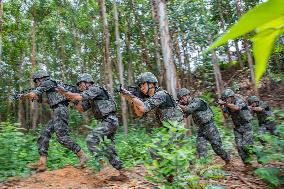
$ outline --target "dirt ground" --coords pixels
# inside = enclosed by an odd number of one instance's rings
[[[96,172],[88,168],[82,169],[78,169],[70,165],[60,169],[41,173],[34,173],[25,177],[14,177],[0,184],[0,189],[71,189],[149,189],[154,187],[155,185],[149,182],[145,179],[146,171],[143,166],[137,166],[132,168],[126,169],[126,175],[130,178],[122,182],[123,181],[113,181],[109,178],[119,174],[116,170],[107,166],[99,172]],[[232,160],[234,168],[229,171],[229,175],[224,178],[216,179],[210,179],[202,182],[208,182],[214,184],[222,185],[229,189],[260,189],[269,188],[266,183],[251,172],[245,172],[245,169],[240,159],[236,158]],[[223,165],[224,163],[220,158],[216,157],[210,165]]]
[[[106,167],[97,173],[93,170],[87,168],[83,169],[78,169],[72,166],[67,166],[61,169],[39,173],[35,173],[25,177],[26,178],[11,178],[10,180],[0,184],[1,189],[11,188],[16,189],[135,189],[146,189],[151,188],[151,184],[147,182],[144,178],[145,170],[142,166],[138,166],[130,169],[127,169],[126,173],[129,179],[123,182],[119,181],[110,181],[111,176],[115,176],[119,174],[114,168]]]

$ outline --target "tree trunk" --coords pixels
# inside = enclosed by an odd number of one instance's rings
[[[24,127],[26,125],[25,122],[25,118],[24,105],[22,100],[19,100],[18,103],[18,110],[17,114],[18,122],[21,126],[22,127]],[[19,68],[19,75],[20,77],[23,73],[23,67],[24,55],[22,52]],[[19,81],[19,91],[22,91],[23,90],[22,85],[21,81],[20,83]]]
[[[37,28],[35,19],[34,21],[33,19],[32,28],[32,52],[31,57],[32,67],[32,71],[33,73],[36,69],[36,26]],[[38,116],[38,103],[36,101],[32,101],[34,102],[31,102],[30,110],[31,118],[31,126],[32,128],[36,128],[37,124]],[[31,81],[30,83],[32,88],[34,85],[32,78],[31,79]],[[35,15],[33,11],[33,17],[34,19],[36,15]]]
[[[122,62],[121,46],[121,42],[119,28],[118,13],[117,11],[116,0],[113,0],[113,9],[114,13],[115,29],[116,42],[117,50],[117,62],[119,73],[119,79],[122,86],[124,86],[124,68]],[[129,134],[128,133],[127,112],[127,106],[125,98],[121,96],[121,101],[122,117],[124,129],[125,135]]]
[[[250,70],[251,84],[255,94],[256,95],[258,96],[258,90],[256,85],[255,76],[254,67],[254,63],[252,55],[249,48],[249,42],[245,39],[244,38],[244,43],[246,54],[247,52],[248,62],[249,68]]]
[[[100,11],[101,19],[103,26],[103,46],[104,50],[103,61],[104,66],[105,78],[104,79],[108,89],[110,90],[111,94],[113,94],[113,83],[112,68],[110,54],[109,50],[110,46],[110,38],[109,34],[108,23],[106,13],[106,9],[105,0],[99,0]]]
[[[158,76],[158,80],[160,85],[163,86],[164,67],[162,66],[161,61],[161,57],[160,50],[161,48],[159,43],[159,39],[158,28],[157,29],[158,23],[158,18],[156,14],[155,9],[154,0],[152,3],[152,16],[155,23],[154,28],[154,38],[155,54],[156,64],[159,75]]]
[[[176,99],[176,89],[177,81],[176,68],[173,61],[170,37],[169,32],[168,22],[166,6],[166,1],[164,0],[153,0],[155,4],[156,11],[158,16],[159,22],[160,37],[162,50],[164,65],[166,77],[166,83],[168,92],[171,93]]]
[[[212,60],[213,68],[216,84],[217,94],[220,99],[221,94],[224,89],[222,78],[219,65],[218,64],[217,60],[217,56],[214,50],[210,53],[212,53]]]

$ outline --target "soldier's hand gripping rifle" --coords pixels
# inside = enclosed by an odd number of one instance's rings
[[[140,91],[139,87],[133,86],[127,86],[127,89],[123,88],[121,84],[115,89],[115,92],[118,92],[122,94],[127,98],[129,99],[134,98],[140,98],[138,99],[143,100],[149,97],[149,96],[146,95]]]
[[[61,81],[57,81],[51,80],[53,84],[46,88],[44,91],[55,90],[56,87],[61,87],[65,89],[66,91],[77,92],[77,93],[81,91],[78,88],[78,87],[66,84]],[[24,99],[26,94],[30,93],[31,92],[37,88],[30,88],[18,92],[14,92],[14,93],[11,97],[11,98],[13,101],[21,99]],[[43,100],[41,95],[39,95],[37,99],[37,100],[40,104],[42,101]],[[32,100],[33,102],[33,99]]]
[[[28,88],[30,89],[25,89],[21,91],[16,91],[12,94],[10,98],[11,98],[12,101],[16,101],[17,100],[22,99],[26,96],[24,95],[34,90],[36,88]]]

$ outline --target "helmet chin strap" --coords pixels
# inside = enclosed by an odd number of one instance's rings
[[[151,87],[150,87],[148,81],[147,83],[147,89],[148,87],[146,94],[149,95],[150,88],[151,90],[153,88],[156,89],[155,86]]]

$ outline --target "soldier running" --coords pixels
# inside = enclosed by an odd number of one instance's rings
[[[259,135],[263,135],[266,132],[268,132],[273,135],[278,136],[278,134],[276,128],[276,123],[271,120],[269,120],[269,117],[272,116],[272,112],[271,109],[266,102],[262,101],[256,96],[250,96],[249,98],[248,96],[248,101],[249,107],[252,111],[257,116],[259,125],[258,133]],[[267,143],[262,139],[259,140],[263,144]]]
[[[206,101],[200,98],[193,98],[191,95],[189,90],[185,88],[178,89],[177,95],[180,105],[179,105],[183,111],[184,117],[188,117],[191,113],[194,123],[198,126],[197,145],[197,150],[199,157],[206,157],[207,153],[207,142],[210,143],[215,153],[223,159],[226,163],[226,167],[231,165],[230,162],[230,157],[228,153],[222,148],[222,142],[217,128],[213,118],[214,116],[213,112]]]
[[[248,106],[244,100],[238,97],[237,98],[235,94],[231,89],[227,89],[222,92],[221,97],[218,102],[222,107],[225,117],[231,116],[234,126],[234,130],[235,140],[238,152],[243,162],[248,170],[251,169],[251,156],[252,152],[251,152],[253,144],[253,132],[252,127],[250,122],[252,118],[252,116],[248,107]]]
[[[165,121],[176,121],[183,124],[183,115],[182,111],[172,96],[166,91],[158,87],[158,81],[154,74],[150,72],[144,72],[138,76],[137,80],[137,84],[139,87],[141,92],[145,95],[150,96],[144,101],[129,93],[130,92],[122,88],[121,93],[127,100],[133,104],[134,111],[137,116],[141,117],[145,114],[153,110],[157,110],[157,115],[156,119],[163,127],[162,122]],[[149,149],[151,155],[153,159],[160,159],[154,149]],[[165,175],[165,177],[169,182],[173,182],[173,175]]]
[[[51,80],[49,72],[42,70],[36,72],[32,75],[36,88],[32,91],[22,96],[22,98],[28,98],[32,100],[40,98],[45,92],[47,96],[47,102],[54,113],[51,119],[45,126],[41,131],[40,136],[37,142],[38,147],[38,151],[40,155],[40,160],[36,163],[31,163],[27,165],[30,169],[35,169],[39,172],[45,171],[48,153],[49,142],[53,133],[55,132],[57,137],[57,141],[65,147],[69,149],[73,152],[80,158],[80,162],[78,166],[82,166],[87,162],[88,158],[83,151],[80,146],[71,139],[69,135],[68,125],[68,121],[69,117],[68,108],[69,100],[65,97],[56,91],[54,90],[57,85],[57,81]],[[69,86],[64,86],[65,90],[73,90],[75,89]]]
[[[57,90],[66,97],[71,100],[77,100],[82,102],[75,106],[81,112],[91,109],[94,113],[94,117],[100,121],[99,125],[86,137],[87,145],[89,149],[96,158],[103,162],[102,157],[105,156],[107,157],[110,164],[121,173],[119,176],[112,179],[122,180],[127,178],[122,172],[123,165],[117,154],[114,141],[115,137],[119,124],[118,119],[116,113],[116,106],[113,98],[105,87],[94,84],[94,80],[90,74],[84,73],[79,76],[77,80],[77,84],[82,92],[80,93],[74,93],[63,90],[65,89],[58,86]],[[100,149],[99,145],[105,137],[111,140],[112,143],[108,145],[106,150]]]

